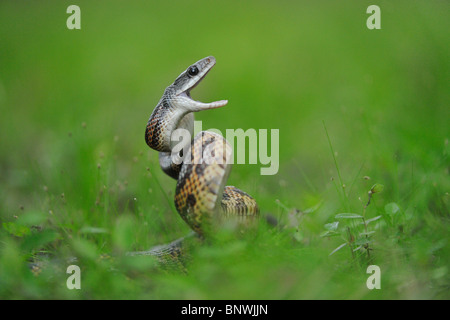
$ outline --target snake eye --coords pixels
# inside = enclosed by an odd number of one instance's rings
[[[193,76],[197,75],[199,73],[199,69],[195,66],[190,66],[192,67],[189,67],[188,71],[188,75]]]

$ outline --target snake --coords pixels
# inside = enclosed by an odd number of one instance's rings
[[[191,91],[201,82],[216,63],[216,59],[212,56],[208,56],[191,65],[177,77],[173,83],[166,88],[161,98],[151,114],[146,126],[145,135],[146,144],[152,149],[159,153],[159,165],[163,172],[176,181],[174,200],[176,211],[192,230],[192,234],[203,238],[212,235],[218,226],[226,221],[235,221],[239,224],[247,225],[259,217],[259,208],[255,199],[245,192],[234,186],[225,186],[230,174],[233,150],[229,142],[222,135],[208,131],[201,131],[191,140],[194,130],[194,112],[215,109],[227,105],[228,100],[222,100],[206,103],[194,100],[191,96]],[[134,254],[148,254],[156,256],[179,255],[184,237],[165,245],[159,245],[147,251]]]

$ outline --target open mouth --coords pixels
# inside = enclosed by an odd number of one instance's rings
[[[216,101],[209,103],[205,103],[192,99],[191,95],[191,91],[201,82],[213,67],[217,61],[212,57],[208,57],[195,64],[200,66],[201,71],[200,75],[197,75],[196,78],[191,78],[192,82],[190,86],[189,86],[182,92],[178,95],[181,96],[186,97],[195,102],[200,109],[208,109],[221,107],[227,104],[229,102],[226,100],[222,100]]]
[[[190,96],[190,91],[194,89],[206,76],[212,68],[213,67],[215,63],[214,63],[206,70],[205,71],[203,75],[194,83],[193,84],[190,88],[185,91],[188,96]]]

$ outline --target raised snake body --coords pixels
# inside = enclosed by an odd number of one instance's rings
[[[160,152],[159,157],[160,166],[165,173],[177,180],[175,195],[175,207],[182,218],[198,235],[203,236],[219,221],[233,217],[239,220],[251,220],[259,215],[259,209],[255,200],[246,193],[233,186],[225,186],[231,167],[232,147],[222,136],[205,130],[197,134],[194,139],[177,144],[173,136],[176,131],[188,133],[192,137],[194,120],[193,112],[218,108],[226,105],[228,101],[224,100],[208,103],[203,103],[192,99],[189,92],[202,80],[215,64],[215,58],[210,56],[196,62],[179,75],[173,83],[166,88],[162,97],[149,118],[146,129],[145,138],[147,144],[153,149]],[[168,245],[155,247],[147,254],[160,255],[169,253],[181,242],[177,240]]]

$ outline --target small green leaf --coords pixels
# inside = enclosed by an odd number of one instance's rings
[[[7,231],[10,234],[18,237],[22,237],[31,233],[31,231],[29,227],[14,223],[15,222],[3,222],[2,225],[3,229]]]
[[[357,245],[362,245],[367,244],[372,242],[374,240],[367,239],[369,238],[363,237],[365,238],[360,238],[355,241],[354,244]]]
[[[329,255],[330,256],[342,248],[348,244],[346,243],[344,243],[342,244],[332,251]]]
[[[293,236],[296,241],[301,242],[303,240],[303,236],[300,232],[296,231],[298,232],[295,232]]]
[[[391,215],[396,214],[400,209],[398,205],[395,203],[394,202],[386,204],[385,209],[386,214]]]
[[[336,219],[351,219],[364,218],[361,215],[353,213],[340,213],[335,216]]]
[[[443,278],[448,272],[448,268],[446,266],[442,266],[442,267],[435,269],[432,273],[432,277],[435,279]]]
[[[301,211],[305,214],[314,212],[319,208],[322,203],[322,201],[318,202],[315,206],[308,208],[304,210]]]
[[[368,219],[364,222],[366,222],[366,225],[370,223],[371,222],[375,221],[381,218],[382,216],[380,215],[373,218],[369,219]]]
[[[322,232],[320,236],[323,237],[330,237],[339,235],[341,234],[335,231],[330,230],[326,230],[328,231],[324,231],[323,234]]]
[[[95,227],[85,226],[80,229],[80,233],[86,233],[95,234],[104,233],[108,233],[108,230],[104,228]]]
[[[333,231],[337,230],[337,228],[339,224],[339,222],[337,221],[330,223],[324,225],[324,227],[326,230]]]
[[[375,193],[379,193],[383,191],[384,187],[384,185],[380,184],[374,184],[369,192],[370,193],[374,194]]]
[[[358,234],[361,236],[365,236],[370,235],[376,232],[374,231],[370,231],[368,232],[363,232]]]

